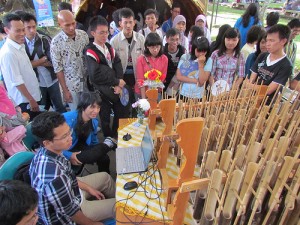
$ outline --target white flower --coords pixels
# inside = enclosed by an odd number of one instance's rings
[[[150,109],[150,104],[147,99],[139,99],[138,102],[139,107],[144,111],[146,111]]]

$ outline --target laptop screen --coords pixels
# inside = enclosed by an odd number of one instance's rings
[[[148,126],[147,125],[145,132],[145,133],[142,140],[141,147],[144,158],[145,167],[148,167],[149,162],[151,158],[151,156],[154,146],[150,131]]]

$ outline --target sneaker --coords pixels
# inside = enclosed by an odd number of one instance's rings
[[[103,143],[107,145],[109,148],[116,149],[117,147],[117,140],[113,139],[115,138],[109,137],[107,137],[105,138]]]

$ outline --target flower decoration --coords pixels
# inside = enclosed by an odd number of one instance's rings
[[[150,104],[147,99],[139,99],[138,101],[132,104],[132,108],[136,108],[137,112],[137,117],[138,115],[139,121],[137,121],[141,124],[143,124],[143,120],[145,116],[145,114],[150,108]]]
[[[146,79],[145,83],[144,81],[144,86],[147,86],[153,88],[164,88],[164,87],[163,83],[166,77],[167,76],[160,71],[155,69],[152,69],[148,71],[144,74],[144,76]]]

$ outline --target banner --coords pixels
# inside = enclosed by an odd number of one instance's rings
[[[33,0],[34,5],[36,14],[37,22],[37,23],[39,27],[54,26],[54,23],[52,11],[50,0]]]
[[[72,3],[72,11],[76,14],[80,6],[81,2],[81,0],[73,0]]]

